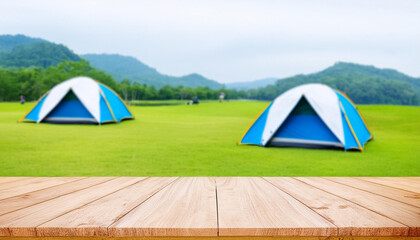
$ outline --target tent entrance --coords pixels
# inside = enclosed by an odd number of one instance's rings
[[[56,107],[47,115],[43,122],[56,123],[98,123],[74,93],[71,89],[69,91]]]
[[[344,149],[343,145],[332,132],[318,115],[303,95],[298,103],[274,135],[268,144],[268,146],[284,147],[294,147],[317,148],[335,148]]]

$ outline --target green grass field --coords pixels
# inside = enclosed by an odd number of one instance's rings
[[[245,146],[236,144],[255,116],[267,103],[261,102],[230,102],[221,104],[216,102],[205,102],[197,106],[175,105],[164,106],[151,104],[131,107],[137,119],[119,124],[98,125],[65,125],[17,123],[18,118],[31,107],[32,103],[21,105],[17,103],[0,103],[0,176],[411,176],[420,175],[420,107],[386,106],[358,106],[374,134],[375,139],[367,144],[363,153],[332,150],[319,150],[284,148],[266,148],[254,146]]]

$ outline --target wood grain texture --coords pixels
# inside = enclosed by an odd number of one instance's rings
[[[121,177],[72,193],[22,209],[0,216],[0,236],[36,236],[35,228],[40,225],[48,221],[73,210],[114,192],[144,179],[145,178],[131,178]]]
[[[341,198],[311,186],[295,179],[281,177],[277,178],[264,178],[268,181],[283,191],[289,194],[327,219],[338,227],[339,227],[339,236],[408,236],[408,227],[381,215]]]
[[[364,177],[359,178],[361,179],[372,182],[401,189],[408,191],[411,191],[416,193],[420,193],[420,178],[414,177],[403,177],[405,178],[399,177],[382,177],[374,178]]]
[[[99,236],[97,237],[35,237],[37,238],[29,237],[2,237],[1,240],[53,240],[419,240],[420,238],[416,237],[357,237],[353,236],[327,237],[279,237],[224,237],[217,236],[207,237],[169,237],[108,237]]]
[[[124,177],[94,178],[45,178],[41,177],[9,178],[0,178],[0,192],[15,193],[22,191],[23,193],[0,200],[0,238],[38,237],[38,239],[58,240],[62,238],[83,239],[87,240],[95,238],[121,239],[148,238],[159,239],[175,237],[179,239],[193,238],[208,239],[226,239],[256,237],[263,239],[273,238],[316,239],[322,238],[357,239],[372,237],[379,239],[394,239],[390,236],[405,238],[420,237],[420,209],[416,191],[417,185],[420,181],[419,177],[399,178],[331,178],[327,177],[309,178],[137,178]]]
[[[217,217],[216,196],[215,181],[211,178],[194,178],[182,178],[177,180],[153,196],[116,222],[109,227],[109,235],[113,237],[166,236],[217,236]]]
[[[37,227],[37,236],[50,236],[54,237],[61,236],[108,236],[108,226],[109,226],[153,195],[175,180],[177,178],[162,178],[149,178],[132,185],[82,207],[61,216]]]
[[[420,194],[396,188],[367,181],[356,178],[329,177],[326,178],[326,179],[343,184],[359,189],[373,193],[402,202],[418,207],[420,207]]]
[[[261,178],[216,178],[218,202],[219,224],[219,236],[333,236],[337,235],[337,227],[328,221],[308,207]]]
[[[38,177],[26,177],[19,180],[15,179],[17,180],[10,181],[8,177],[4,182],[0,184],[0,191],[11,188],[15,188],[14,187],[23,185],[28,184],[42,180],[42,179],[47,180],[50,178]]]
[[[14,182],[24,180],[32,177],[0,177],[0,190],[2,186],[2,184],[10,182]]]
[[[77,191],[100,183],[114,179],[110,177],[91,177],[70,182],[63,184],[58,185],[48,188],[40,190],[19,195],[5,199],[0,200],[0,215],[1,215],[21,209],[39,203]]]
[[[309,178],[303,178],[299,177],[297,179],[310,185],[316,187],[340,197],[362,206],[405,225],[409,227],[409,236],[420,236],[420,208],[415,207],[398,201],[394,200],[375,194],[361,190],[338,183],[322,178],[317,177]]]
[[[18,187],[20,187],[30,185],[35,187],[39,184],[44,184],[42,183],[49,182],[59,180],[63,180],[67,182],[70,181],[77,180],[76,178],[72,179],[73,178],[61,177],[23,177],[22,179],[18,180],[17,179],[12,181],[7,180],[3,183],[0,184],[0,191],[11,189]]]
[[[81,179],[82,178],[77,178],[55,177],[51,178],[43,177],[39,177],[35,178],[30,178],[19,181],[8,182],[1,184],[0,189],[0,200],[8,198],[22,194],[35,191],[46,188],[74,181]]]

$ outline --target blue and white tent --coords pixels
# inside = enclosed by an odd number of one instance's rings
[[[356,107],[344,94],[325,85],[321,84],[306,84],[294,88],[287,91],[275,99],[257,118],[250,126],[238,144],[248,144],[264,146],[322,148],[331,148],[349,150],[358,150],[362,151],[365,144],[373,137]]]
[[[115,92],[105,85],[87,77],[76,77],[65,81],[57,85],[44,95],[30,111],[21,118],[21,121],[26,121],[40,123],[40,122],[61,123],[88,123],[101,124],[111,122],[119,122],[125,119],[133,119],[134,117],[130,110]]]

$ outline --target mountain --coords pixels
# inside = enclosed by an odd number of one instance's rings
[[[230,89],[243,90],[247,90],[257,88],[264,87],[270,84],[274,84],[279,78],[265,78],[263,79],[246,82],[240,82],[228,83],[226,84],[226,88]]]
[[[153,87],[160,88],[166,85],[175,86],[182,86],[195,88],[196,87],[208,87],[214,89],[218,89],[223,87],[223,85],[213,80],[208,79],[200,75],[195,73],[180,77],[176,77],[162,74],[155,69],[150,67],[133,57],[116,54],[86,54],[80,56],[89,61],[92,66],[102,70],[110,74],[118,81],[126,79],[142,84],[146,84]]]
[[[351,77],[364,76],[368,76],[375,77],[383,79],[395,80],[407,83],[409,84],[420,93],[420,78],[414,78],[393,69],[382,69],[369,65],[362,65],[353,63],[339,62],[332,66],[316,74],[318,77],[327,76],[333,76],[337,77],[347,75]]]
[[[9,52],[15,47],[19,45],[29,45],[36,42],[45,42],[47,41],[39,38],[37,38],[27,37],[27,36],[20,34],[16,35],[0,35],[0,53],[4,53]]]
[[[2,35],[0,38],[0,66],[5,67],[32,67],[32,66],[45,68],[49,66],[55,66],[64,60],[73,61],[80,61],[80,57],[74,53],[64,45],[50,42],[37,38],[32,38],[21,35]]]
[[[321,83],[326,84],[347,94],[354,102],[364,104],[390,104],[413,105],[420,105],[420,78],[414,78],[406,75],[395,70],[387,69],[382,69],[371,66],[343,62],[339,62],[321,72],[305,75],[297,75],[289,78],[279,79],[276,83],[257,90],[250,90],[251,97],[259,99],[273,99],[282,93],[289,89],[302,84],[311,83]]]
[[[231,89],[246,90],[246,92],[231,90],[227,91],[232,98],[243,98],[271,100],[287,90],[298,85],[308,83],[323,83],[344,92],[357,103],[366,104],[387,104],[420,105],[420,78],[415,78],[391,69],[382,69],[371,66],[343,62],[339,62],[322,71],[313,74],[301,75],[276,80],[271,78],[244,83],[234,83],[226,85]],[[110,74],[118,81],[127,80],[160,88],[166,85],[190,87],[208,87],[212,89],[219,89],[225,86],[195,73],[180,77],[176,77],[163,74],[141,62],[135,58],[116,54],[87,54],[81,56],[89,61],[93,68],[86,62],[82,61],[80,57],[64,45],[54,43],[38,38],[33,38],[22,35],[0,35],[0,67],[11,68],[7,71],[16,71],[15,67],[26,68],[34,66],[41,67],[55,66],[66,59],[70,65],[80,63],[90,69],[100,69]],[[159,99],[157,89],[149,89],[156,92],[153,96],[146,99]],[[103,75],[113,80],[111,76],[98,71]],[[59,72],[68,70],[60,68]],[[67,66],[65,62],[63,66]]]
[[[118,82],[128,78],[130,81],[160,88],[166,85],[175,86],[181,86],[194,88],[199,87],[208,87],[214,89],[221,89],[223,85],[213,80],[208,79],[196,73],[178,77],[171,76],[159,73],[159,72],[136,59],[132,57],[115,54],[87,54],[81,56],[89,61],[92,66],[112,75]],[[81,57],[77,55],[71,50],[62,44],[58,44],[39,38],[34,38],[19,34],[20,35],[0,35],[0,67],[40,67],[45,68],[49,66],[55,66],[64,60],[71,61],[80,61]]]
[[[146,75],[149,74],[159,74],[156,70],[150,67],[133,57],[128,56],[124,56],[116,54],[85,54],[80,56],[87,60],[88,60],[92,66],[101,66],[101,68],[106,69],[109,73],[114,75],[125,74],[135,74],[140,72]]]

